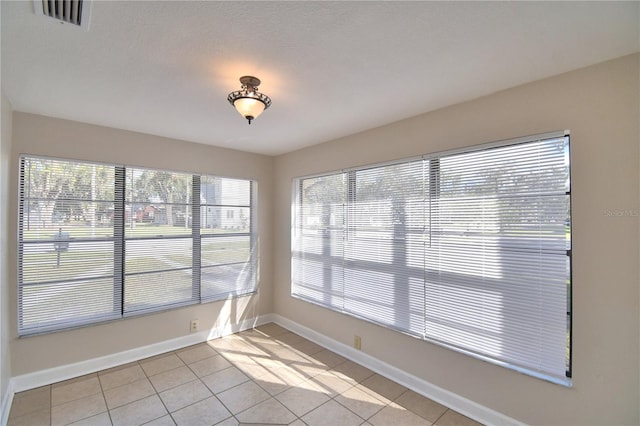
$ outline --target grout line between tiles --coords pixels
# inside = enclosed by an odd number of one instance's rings
[[[449,411],[449,408],[447,408],[433,423],[433,425],[436,425],[441,418],[445,416],[444,415]]]

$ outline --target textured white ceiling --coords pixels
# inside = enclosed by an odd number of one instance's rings
[[[2,89],[16,110],[52,116],[259,153],[275,155],[378,126],[531,81],[639,51],[639,2],[245,2],[93,1],[89,32],[34,14],[32,1],[13,2],[1,1]],[[261,91],[272,97],[273,105],[250,125],[225,101],[228,93],[239,88],[238,77],[249,74],[262,79]]]

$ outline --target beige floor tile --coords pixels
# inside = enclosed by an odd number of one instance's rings
[[[227,337],[211,340],[205,343],[215,350],[220,353],[251,353],[251,347],[241,340],[233,339],[232,336],[227,336]]]
[[[374,372],[354,362],[347,360],[347,361],[336,366],[330,370],[334,374],[346,381],[353,383],[360,383],[374,374]]]
[[[298,416],[302,416],[328,401],[330,398],[319,389],[315,384],[308,382],[304,382],[299,385],[289,389],[282,393],[278,394],[275,398],[291,411]]]
[[[441,426],[481,426],[482,424],[459,413],[453,410],[448,409],[442,417],[437,420],[436,425]]]
[[[172,414],[172,416],[178,426],[209,426],[220,422],[232,416],[231,414],[217,398],[213,396],[204,400],[179,410]]]
[[[320,352],[325,349],[325,348],[311,341],[306,340],[298,342],[291,345],[291,346],[295,351],[300,352],[307,355],[311,355]]]
[[[49,407],[39,410],[29,412],[20,416],[11,417],[8,419],[7,426],[49,426],[51,423],[51,411]]]
[[[133,364],[128,367],[121,369],[99,374],[99,378],[102,388],[104,391],[147,378],[139,364]]]
[[[231,366],[231,363],[224,358],[220,355],[216,354],[215,356],[209,357],[196,362],[190,364],[189,367],[198,377],[203,377],[214,373],[215,372],[225,369]]]
[[[273,351],[270,355],[271,359],[275,359],[279,361],[284,364],[293,364],[308,363],[310,360],[310,356],[299,352],[294,349],[286,347],[281,348]]]
[[[160,373],[149,377],[150,380],[157,392],[161,392],[166,390],[197,379],[196,375],[185,365],[181,367]]]
[[[433,423],[443,415],[448,408],[430,399],[418,394],[414,391],[408,390],[395,400],[394,402],[399,405],[428,420]]]
[[[387,405],[393,402],[393,401],[366,387],[361,384],[359,384],[354,387],[370,395]]]
[[[72,401],[52,407],[51,416],[51,426],[64,425],[78,421],[98,414],[106,411],[107,407],[102,393],[93,395]]]
[[[141,361],[140,364],[147,376],[151,376],[177,368],[185,365],[183,361],[176,355],[172,353],[165,356],[154,357],[147,360]]]
[[[261,356],[253,358],[256,363],[264,367],[269,370],[286,366],[288,363],[272,355],[267,356]]]
[[[332,400],[324,404],[302,417],[302,419],[308,426],[333,426],[337,425],[346,426],[357,426],[364,422],[364,420],[343,406]]]
[[[52,389],[63,386],[67,386],[68,385],[76,382],[80,382],[91,378],[97,377],[98,373],[93,373],[85,375],[76,377],[70,379],[55,383],[51,385]]]
[[[284,424],[288,424],[296,420],[296,416],[279,402],[275,398],[271,398],[236,415],[236,417],[242,424],[249,423]]]
[[[361,385],[392,401],[399,397],[403,393],[407,390],[405,387],[398,384],[378,374],[375,374],[362,381]]]
[[[240,370],[250,378],[257,378],[262,376],[268,373],[269,369],[265,367],[254,362],[253,359],[246,358],[241,361],[235,360],[231,362],[234,366]]]
[[[156,392],[148,379],[145,376],[143,379],[114,388],[109,389],[104,391],[104,396],[109,409],[113,409],[147,397],[155,394]]]
[[[242,332],[238,333],[238,337],[239,336],[246,340],[249,339],[253,341],[266,342],[273,342],[274,340],[273,338],[267,335],[263,332],[257,329],[250,329]]]
[[[254,382],[272,396],[276,395],[292,387],[288,384],[281,378],[270,373],[254,380]]]
[[[70,382],[67,384],[61,386],[53,387],[51,393],[51,405],[55,406],[79,399],[102,392],[99,380],[97,375],[95,375],[83,380]]]
[[[164,416],[168,414],[158,395],[153,395],[131,403],[114,409],[110,411],[112,422],[114,426],[134,426],[143,424]]]
[[[192,404],[212,396],[212,394],[206,386],[199,380],[196,380],[165,391],[160,393],[159,395],[169,412],[173,412]]]
[[[276,337],[290,331],[285,328],[279,325],[274,323],[268,323],[255,328],[257,330],[263,333],[268,336],[272,337]]]
[[[234,414],[238,413],[261,402],[270,398],[269,394],[252,381],[249,381],[216,395],[224,405]]]
[[[234,364],[245,363],[251,363],[256,364],[251,355],[245,352],[237,351],[223,351],[219,353],[226,359],[230,362]]]
[[[368,419],[368,422],[375,426],[395,426],[399,425],[414,426],[431,426],[431,422],[394,403],[393,403],[388,405],[372,417]]]
[[[265,337],[264,333],[263,333],[258,330],[254,328],[249,329],[236,333],[237,334],[235,335],[243,338],[250,337]]]
[[[307,376],[286,365],[285,367],[276,368],[271,370],[266,374],[253,380],[269,393],[272,395],[278,394],[292,386],[295,386],[309,379]]]
[[[217,355],[217,352],[210,346],[205,343],[195,345],[187,348],[176,351],[176,355],[180,358],[187,364],[189,364]]]
[[[330,369],[329,367],[313,359],[310,359],[303,362],[295,362],[288,364],[290,368],[292,368],[310,378],[320,374],[327,373]]]
[[[175,423],[170,415],[167,415],[154,420],[150,422],[144,424],[144,426],[175,426]]]
[[[269,357],[269,352],[268,352],[258,345],[255,345],[249,341],[246,342],[242,341],[241,346],[238,343],[238,347],[234,348],[234,351],[241,351],[242,354],[253,357]]]
[[[19,417],[37,411],[47,410],[47,412],[50,412],[51,404],[51,386],[46,386],[15,394],[9,415],[9,418]]]
[[[323,392],[331,397],[333,397],[342,393],[353,387],[353,384],[347,382],[341,379],[335,375],[327,372],[314,376],[311,380],[321,388]]]
[[[386,406],[388,402],[385,402],[373,396],[370,392],[366,392],[361,388],[355,386],[340,395],[336,396],[335,400],[355,413],[364,419],[368,419]]]
[[[104,412],[94,416],[90,417],[71,424],[70,426],[112,426],[111,420],[108,412]]]
[[[308,426],[301,420],[299,419],[289,424],[289,426]]]
[[[290,346],[295,343],[307,342],[308,340],[305,338],[295,333],[291,332],[287,332],[281,334],[276,337],[275,336],[275,340],[286,345]]]
[[[248,339],[253,345],[259,347],[263,351],[270,354],[274,351],[281,350],[284,346],[268,337],[262,337],[258,338],[256,337],[252,337]]]
[[[98,376],[114,372],[120,370],[124,369],[137,365],[139,365],[137,361],[136,361],[128,363],[119,365],[100,371],[96,374],[100,375]]]
[[[208,376],[201,378],[202,382],[215,394],[219,393],[250,380],[247,376],[235,367],[230,367],[230,368],[220,371]]]
[[[220,422],[215,424],[215,426],[238,426],[241,424],[234,418],[236,417],[230,417]],[[246,424],[242,424],[242,426],[251,426]],[[264,424],[263,424],[261,425],[257,425],[260,426],[269,426]]]
[[[345,358],[329,350],[324,350],[309,356],[313,359],[325,365],[330,368],[333,368],[338,365],[346,361]]]

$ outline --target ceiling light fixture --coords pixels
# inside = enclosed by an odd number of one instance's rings
[[[261,82],[258,78],[251,76],[244,76],[240,78],[241,86],[241,90],[232,92],[228,95],[227,99],[243,117],[247,119],[249,124],[271,105],[271,99],[266,95],[257,91],[258,87]]]

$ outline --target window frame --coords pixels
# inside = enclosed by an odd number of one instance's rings
[[[488,362],[515,370],[550,382],[572,387],[572,318],[573,314],[572,303],[572,284],[571,193],[571,179],[569,131],[558,131],[488,143],[398,160],[343,169],[338,171],[321,173],[299,177],[293,179],[292,200],[291,242],[292,246],[291,267],[291,296],[298,299],[388,328],[471,356]],[[302,187],[305,180],[343,175],[347,181],[352,173],[374,168],[378,168],[421,160],[430,164],[429,172],[432,183],[427,185],[425,202],[430,204],[434,198],[439,197],[441,172],[440,167],[441,159],[460,154],[479,153],[493,149],[519,145],[531,142],[556,139],[566,138],[566,155],[568,178],[566,197],[568,204],[568,216],[569,220],[566,253],[568,263],[566,297],[567,302],[566,319],[567,344],[566,371],[563,377],[512,364],[431,338],[425,334],[421,336],[413,332],[348,311],[343,305],[327,304],[304,295],[304,289],[296,288],[299,271],[296,265],[296,257],[300,255],[298,245],[302,238],[303,220],[301,199]],[[357,183],[347,182],[344,186],[345,196],[344,216],[346,221],[344,226],[347,240],[351,227],[351,203],[355,203],[352,187]],[[431,235],[431,219],[424,225],[429,229],[424,232]],[[425,305],[427,297],[425,280]],[[433,175],[434,169],[438,172]]]
[[[17,329],[19,337],[23,337],[66,330],[109,322],[152,313],[162,312],[196,304],[200,304],[256,294],[258,290],[257,215],[257,181],[251,178],[227,177],[217,175],[99,162],[88,160],[62,158],[23,153],[19,155],[18,182],[18,201],[17,230],[18,256],[17,260],[18,290]],[[112,314],[107,317],[101,315],[76,321],[53,321],[49,315],[48,320],[33,326],[26,326],[23,322],[23,308],[22,289],[30,284],[23,281],[25,264],[24,253],[25,240],[24,235],[24,225],[26,217],[25,207],[31,199],[25,193],[25,189],[29,183],[23,164],[29,160],[48,162],[52,163],[59,162],[75,165],[101,166],[113,168],[113,210],[110,229],[113,236],[107,240],[113,243],[113,281],[114,305]],[[187,213],[191,212],[192,222],[189,226],[188,238],[192,239],[191,249],[192,263],[192,290],[194,297],[188,301],[163,304],[133,311],[125,310],[126,276],[125,269],[127,241],[145,240],[150,238],[127,237],[125,230],[127,222],[125,205],[138,202],[127,200],[127,173],[131,170],[144,170],[155,172],[177,173],[191,176],[190,199],[186,205]],[[201,296],[200,280],[204,269],[201,263],[201,241],[208,236],[200,230],[200,217],[210,206],[200,200],[200,180],[205,178],[248,182],[248,195],[249,204],[243,207],[249,210],[248,231],[238,233],[249,237],[250,248],[244,261],[239,262],[248,266],[252,272],[250,284],[242,291],[229,292],[214,298]],[[39,243],[47,245],[54,242],[52,238],[45,238]],[[68,285],[68,280],[59,279],[61,286]],[[45,234],[52,234],[52,229],[42,228]],[[131,211],[130,220],[134,220]],[[99,241],[106,241],[103,237]],[[72,235],[71,242],[75,241]]]

